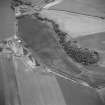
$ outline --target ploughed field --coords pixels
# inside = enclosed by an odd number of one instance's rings
[[[82,14],[94,16],[101,17],[105,18],[105,1],[103,0],[87,0],[89,1],[85,0],[61,0],[61,2],[59,4],[51,6],[49,9],[60,10],[66,11],[79,13]]]

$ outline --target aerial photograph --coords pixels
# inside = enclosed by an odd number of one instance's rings
[[[105,105],[105,0],[0,0],[0,63],[0,105]]]

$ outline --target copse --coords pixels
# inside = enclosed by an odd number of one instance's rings
[[[99,53],[98,52],[94,50],[90,50],[89,48],[82,48],[75,45],[74,46],[70,40],[69,42],[65,42],[65,44],[63,44],[65,52],[69,55],[67,56],[69,56],[75,61],[84,65],[89,65],[96,64],[99,60]]]
[[[83,48],[77,45],[79,44],[74,42],[76,41],[68,40],[70,41],[66,41],[66,38],[67,34],[66,33],[61,31],[61,29],[60,31],[58,27],[55,23],[54,25],[56,27],[54,27],[56,34],[57,32],[59,42],[62,47],[69,57],[73,59],[74,61],[83,65],[91,65],[96,64],[99,60],[100,56],[99,58],[99,53],[97,51],[87,48]]]

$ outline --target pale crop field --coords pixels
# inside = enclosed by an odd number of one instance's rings
[[[50,3],[45,6],[44,7],[45,10],[42,11],[41,14],[44,15],[44,16],[54,20],[55,21],[59,24],[61,29],[65,31],[69,34],[74,38],[81,36],[83,36],[97,33],[104,32],[105,32],[105,19],[98,18],[101,17],[105,17],[104,10],[105,6],[105,2],[102,0],[87,0],[89,1],[83,0],[56,0],[55,2],[51,3]],[[94,16],[96,17],[93,17]]]
[[[61,30],[62,30],[68,33],[71,37],[76,38],[76,37],[89,35],[102,32],[105,32],[105,20],[95,17],[88,16],[72,13],[62,11],[50,10],[43,10],[42,12],[41,10],[41,15],[48,18],[53,20],[60,25]]]

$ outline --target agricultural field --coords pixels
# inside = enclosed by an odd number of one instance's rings
[[[14,29],[15,24],[14,21],[15,23],[15,18],[13,12],[10,7],[9,1],[7,0],[1,0],[0,3],[0,15],[1,13],[0,18],[0,24],[1,22],[0,27],[0,40],[10,37],[15,34],[15,27]]]
[[[104,105],[101,100],[98,94],[94,89],[77,84],[71,81],[66,80],[60,77],[56,77],[53,75],[41,75],[37,73],[31,71],[27,71],[25,66],[19,59],[15,59],[17,63],[17,67],[15,68],[14,69],[14,64],[11,58],[12,57],[8,58],[6,56],[2,55],[0,55],[0,74],[2,74],[2,76],[0,76],[0,83],[4,85],[2,86],[5,87],[0,89],[4,89],[0,93],[3,97],[1,97],[5,99],[0,99],[0,103],[1,103],[4,105],[7,103],[5,102],[11,103],[11,105],[18,103],[21,105],[27,105],[31,104],[40,105],[38,104],[43,105],[44,103],[48,105],[49,103],[53,105],[53,104],[62,105],[69,105],[70,103],[74,105],[96,105]],[[18,96],[17,98],[17,94],[14,93],[18,91],[19,98]],[[15,100],[14,102],[13,98],[14,96]],[[17,85],[16,83],[16,78],[17,80]],[[17,86],[19,87],[17,91],[17,88]],[[21,99],[21,103],[20,104],[20,99]],[[5,67],[3,66],[5,63]],[[8,69],[6,68],[7,66],[8,68]],[[9,88],[6,88],[7,87]],[[2,92],[2,95],[1,93]]]
[[[0,18],[0,22],[2,23],[0,27],[0,40],[8,39],[9,37],[13,37],[16,33],[18,38],[19,38],[24,42],[24,46],[28,48],[32,54],[33,58],[39,62],[42,66],[34,68],[29,69],[30,65],[24,64],[28,60],[21,57],[17,57],[13,55],[5,54],[0,54],[0,94],[4,97],[0,98],[0,104],[5,105],[9,105],[7,104],[14,105],[105,105],[105,97],[104,93],[105,89],[105,72],[104,61],[105,56],[104,52],[105,48],[104,46],[105,36],[105,19],[104,8],[105,4],[103,0],[97,1],[99,0],[94,0],[88,1],[84,0],[60,0],[61,4],[59,3],[54,6],[50,7],[49,5],[44,4],[41,6],[45,6],[43,10],[39,12],[39,15],[36,14],[36,12],[32,15],[21,16],[16,19],[15,14],[11,9],[8,1],[2,2],[0,3],[1,7],[0,11],[3,15]],[[79,56],[77,53],[75,49],[81,49],[77,52],[81,51],[85,52],[85,47],[99,51],[100,56],[99,63],[104,65],[100,68],[99,64],[88,65],[85,59],[85,63],[79,60],[76,63],[76,61]],[[70,47],[66,49],[71,51],[71,55],[69,56],[65,49],[65,45]],[[52,70],[49,72],[45,72],[46,68],[47,67]],[[32,3],[38,3],[38,0],[31,0]],[[72,47],[67,45],[68,44],[74,45],[72,50],[68,49]],[[77,57],[73,61],[70,57]],[[72,56],[72,52],[73,50],[76,53]],[[91,50],[86,50],[88,52],[91,54]],[[79,64],[80,61],[83,64]],[[78,56],[73,56],[77,54]],[[65,38],[65,34],[67,37]],[[70,43],[68,43],[68,39]],[[81,48],[78,47],[81,46]]]

